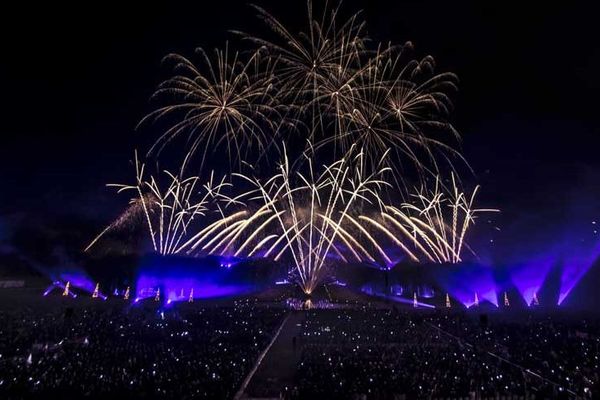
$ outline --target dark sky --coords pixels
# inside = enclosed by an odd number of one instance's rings
[[[133,130],[140,118],[151,109],[147,99],[167,72],[161,65],[161,58],[170,51],[190,55],[195,47],[213,48],[232,38],[227,29],[261,30],[261,24],[244,1],[197,1],[188,3],[171,1],[157,5],[146,2],[135,8],[101,2],[66,7],[22,5],[19,10],[5,12],[0,29],[2,56],[0,63],[1,138],[0,147],[0,215],[19,213],[44,216],[73,213],[103,219],[114,217],[125,199],[117,200],[103,184],[129,180],[131,171],[128,165],[136,145],[142,147],[154,138]],[[538,7],[524,8],[522,2],[493,1],[463,2],[417,0],[405,1],[344,1],[344,11],[363,9],[370,38],[401,43],[411,39],[419,55],[433,54],[440,70],[456,72],[462,82],[456,99],[455,125],[462,134],[464,154],[476,173],[476,179],[483,185],[482,202],[503,209],[502,224],[541,224],[540,231],[559,227],[573,215],[584,220],[594,218],[600,204],[600,176],[598,106],[600,51],[597,13],[583,2],[542,2]],[[257,1],[260,5],[294,25],[305,13],[305,1]]]

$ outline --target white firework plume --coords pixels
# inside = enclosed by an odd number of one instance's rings
[[[498,212],[498,209],[474,208],[474,202],[479,188],[478,186],[469,194],[460,190],[452,174],[452,186],[448,194],[437,178],[433,190],[423,189],[413,196],[415,203],[405,203],[399,208],[392,205],[385,205],[380,214],[380,220],[364,215],[358,217],[361,221],[399,247],[412,261],[422,261],[438,263],[457,263],[462,261],[463,250],[466,246],[465,237],[470,227],[474,224],[479,213]]]
[[[118,193],[126,191],[132,191],[136,194],[130,200],[130,206],[116,221],[112,223],[95,238],[85,249],[87,251],[105,234],[116,227],[132,222],[132,218],[142,213],[144,218],[153,247],[156,252],[164,255],[177,253],[181,243],[189,232],[192,223],[202,217],[206,217],[209,212],[218,210],[217,201],[223,200],[231,202],[221,191],[231,185],[223,179],[216,180],[212,171],[208,181],[201,185],[199,176],[183,178],[164,170],[167,184],[162,184],[159,179],[151,175],[146,177],[145,164],[139,162],[136,151],[135,158],[136,181],[134,185],[124,184],[110,184],[106,186],[118,188]],[[210,208],[211,204],[215,205],[214,209]]]
[[[346,253],[358,260],[373,259],[368,250],[343,227],[353,216],[358,217],[356,210],[359,201],[377,206],[381,203],[378,193],[387,183],[379,177],[388,169],[382,166],[373,173],[365,174],[362,151],[350,155],[350,159],[345,158],[324,166],[321,172],[316,171],[310,154],[306,154],[306,173],[291,171],[286,152],[277,174],[264,181],[252,176],[236,174],[254,187],[233,200],[245,199],[247,207],[258,204],[254,212],[244,210],[230,215],[204,228],[180,248],[189,252],[198,251],[213,254],[232,254],[236,256],[252,256],[261,252],[261,257],[272,257],[276,260],[285,259],[293,265],[298,278],[298,283],[305,292],[310,294],[323,278],[328,266],[327,260],[333,255],[347,261]]]

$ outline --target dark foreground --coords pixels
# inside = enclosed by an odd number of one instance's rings
[[[135,306],[122,300],[68,302],[54,297],[39,306],[18,302],[0,307],[0,399],[50,398],[211,399],[255,398],[321,399],[504,398],[599,398],[600,325],[596,322],[533,311],[493,313],[483,319],[478,311],[460,312],[414,310],[381,303],[345,298],[332,309],[290,310],[285,304],[285,292],[256,297],[218,302],[181,303],[164,310],[152,301]]]

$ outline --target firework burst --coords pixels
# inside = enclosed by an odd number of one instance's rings
[[[435,61],[430,55],[419,60],[410,56],[414,46],[409,42],[402,46],[380,44],[371,49],[366,34],[365,24],[358,13],[341,22],[339,6],[329,11],[327,7],[318,17],[314,14],[312,1],[307,1],[307,28],[298,34],[293,34],[283,23],[263,9],[256,7],[258,14],[275,35],[273,40],[242,34],[246,38],[265,50],[268,56],[274,59],[276,98],[293,117],[293,121],[303,121],[296,128],[306,127],[307,137],[315,148],[333,148],[335,154],[342,156],[355,144],[364,149],[366,162],[375,167],[383,154],[392,148],[392,156],[387,159],[397,179],[404,181],[407,166],[412,164],[418,177],[438,175],[438,158],[451,164],[456,159],[464,161],[458,152],[442,140],[440,133],[449,131],[452,141],[457,141],[459,136],[447,119],[453,106],[449,95],[457,89],[457,77],[450,73],[435,74]]]
[[[244,62],[238,52],[231,55],[227,45],[225,50],[215,50],[213,59],[201,48],[197,51],[203,63],[201,67],[196,66],[192,61],[178,54],[171,54],[165,57],[165,62],[171,63],[176,74],[161,84],[153,97],[166,100],[167,104],[157,109],[142,120],[140,124],[168,117],[173,117],[168,121],[175,121],[158,139],[150,151],[160,152],[169,142],[182,135],[187,134],[187,148],[182,170],[193,156],[200,151],[203,164],[209,149],[217,149],[223,144],[231,161],[239,163],[246,159],[249,151],[254,150],[260,154],[265,151],[277,130],[275,121],[279,120],[275,99],[272,94],[272,69],[269,59],[261,57],[260,50],[254,53]]]
[[[395,167],[396,176],[402,176],[402,164],[414,166],[418,177],[425,177],[438,174],[438,158],[449,160],[448,156],[460,158],[460,154],[438,138],[432,133],[450,131],[456,140],[459,136],[446,119],[452,106],[447,92],[456,90],[456,77],[452,74],[433,74],[434,61],[430,56],[420,61],[410,59],[405,62],[406,54],[413,47],[409,43],[404,46],[393,46],[381,47],[357,76],[357,83],[352,107],[342,115],[347,121],[347,130],[337,135],[338,146],[346,148],[355,142],[365,147],[372,162],[376,162],[381,154],[391,148],[393,157],[389,157],[390,164]]]
[[[310,104],[310,100],[318,97],[322,94],[344,94],[344,87],[348,84],[363,51],[365,38],[364,33],[365,24],[359,18],[359,13],[340,23],[337,18],[339,13],[339,6],[331,11],[325,10],[320,19],[314,18],[313,5],[310,0],[307,4],[307,29],[295,35],[278,19],[260,7],[254,6],[259,16],[276,36],[276,40],[268,40],[257,36],[239,33],[246,39],[267,50],[269,55],[277,60],[277,80],[280,96],[301,110]]]
[[[164,58],[173,68],[173,75],[161,84],[153,96],[164,103],[139,123],[158,122],[167,126],[150,151],[159,154],[164,147],[183,136],[185,143],[181,170],[177,175],[165,172],[167,184],[162,186],[154,176],[145,177],[145,167],[136,160],[136,184],[114,186],[120,191],[135,191],[129,209],[95,239],[88,248],[108,231],[126,224],[131,216],[144,219],[155,251],[161,254],[228,255],[239,257],[267,257],[287,263],[304,291],[310,294],[326,275],[333,260],[367,262],[388,266],[394,263],[383,244],[390,242],[412,261],[461,262],[467,232],[479,213],[497,210],[473,208],[477,188],[470,194],[460,191],[453,173],[450,188],[442,184],[442,162],[455,171],[455,160],[465,161],[451,145],[461,139],[449,120],[453,107],[451,96],[457,89],[457,77],[450,73],[436,73],[433,57],[415,58],[411,42],[401,45],[372,43],[366,36],[366,26],[359,13],[342,20],[339,6],[315,14],[311,0],[307,2],[307,25],[297,34],[261,7],[254,7],[270,31],[270,38],[236,32],[253,46],[252,52],[241,54],[226,47],[209,54],[199,48],[199,65],[176,53]],[[227,197],[221,191],[230,184],[213,178],[201,186],[199,176],[183,178],[186,167],[196,155],[202,168],[212,153],[227,156],[238,195]],[[395,205],[389,194],[401,195],[414,201]],[[282,160],[271,174],[274,163],[262,168],[271,158]],[[415,194],[409,193],[415,182],[423,188]],[[210,211],[218,211],[217,219],[205,218]],[[428,189],[429,177],[435,177],[434,189]],[[253,167],[251,174],[244,168]]]
[[[412,164],[417,175],[438,174],[438,158],[451,163],[461,155],[441,138],[439,132],[450,132],[454,142],[459,136],[447,119],[453,106],[449,95],[458,88],[456,76],[450,73],[435,74],[435,63],[431,55],[419,60],[412,57],[412,45],[371,45],[366,35],[366,26],[359,13],[342,20],[339,6],[319,13],[314,13],[312,1],[307,1],[307,27],[296,35],[279,20],[260,7],[255,7],[259,16],[272,33],[273,39],[237,32],[243,38],[257,47],[248,58],[230,50],[227,44],[224,50],[215,50],[213,58],[199,48],[201,66],[178,54],[171,54],[164,59],[173,65],[174,75],[161,84],[154,96],[167,102],[143,119],[142,123],[164,119],[169,126],[150,150],[158,152],[177,137],[187,135],[184,167],[193,155],[200,153],[203,162],[209,151],[225,145],[231,162],[240,166],[252,153],[265,160],[269,149],[281,150],[275,143],[291,135],[339,159],[355,144],[363,149],[368,166],[375,168],[383,153],[392,150],[388,162],[398,179],[405,180],[407,166]]]

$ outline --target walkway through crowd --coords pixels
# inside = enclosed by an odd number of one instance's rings
[[[247,386],[243,388],[243,393],[238,393],[237,399],[266,398],[279,398],[280,393],[287,387],[292,386],[301,354],[301,339],[302,326],[306,314],[302,311],[292,311],[283,324],[279,333],[258,366],[255,373],[250,372],[250,378]]]

